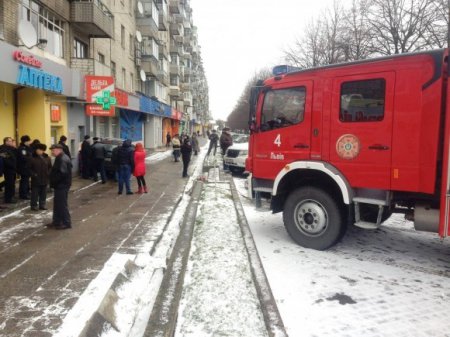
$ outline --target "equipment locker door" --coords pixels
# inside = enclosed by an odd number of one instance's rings
[[[254,163],[254,176],[265,179],[273,179],[277,174],[286,164],[298,160],[309,160],[310,156],[311,138],[311,118],[313,87],[313,81],[299,81],[294,83],[287,83],[275,86],[265,92],[260,104],[257,120],[259,128],[257,136],[254,139],[253,147]]]
[[[380,189],[390,189],[392,132],[392,126],[394,102],[395,72],[381,72],[361,75],[361,74],[336,78],[333,82],[332,106],[330,119],[331,123],[330,138],[330,160],[345,176],[353,187]]]

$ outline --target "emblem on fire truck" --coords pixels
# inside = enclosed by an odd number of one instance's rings
[[[337,153],[341,158],[349,160],[353,159],[358,156],[358,155],[360,151],[360,142],[358,138],[354,135],[350,134],[345,134],[339,138],[336,144],[336,149]]]

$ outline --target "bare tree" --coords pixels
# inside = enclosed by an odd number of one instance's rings
[[[346,13],[340,1],[335,0],[332,8],[327,9],[321,13],[320,17],[313,19],[305,26],[302,38],[298,39],[291,48],[285,51],[285,58],[286,62],[297,67],[306,68],[315,67],[340,62],[346,60],[346,53],[347,49],[344,38],[345,26],[345,19]]]
[[[353,0],[352,4],[348,11],[346,11],[344,32],[343,35],[343,41],[345,57],[345,61],[367,59],[371,53],[370,42],[371,44],[371,38],[367,20],[368,9],[369,7],[368,0]]]
[[[232,112],[230,114],[227,119],[227,124],[230,128],[235,129],[248,129],[249,113],[249,108],[250,110],[249,101],[251,88],[255,85],[258,80],[263,80],[271,76],[271,71],[268,69],[262,69],[254,74],[249,80],[246,85]]]
[[[435,13],[435,20],[433,24],[429,25],[426,29],[425,36],[427,43],[430,47],[445,48],[448,44],[448,32],[450,31],[449,22],[449,14],[450,0],[434,0],[431,5]]]
[[[324,50],[322,34],[322,22],[319,20],[311,20],[305,27],[303,37],[295,42],[293,47],[285,51],[285,58],[286,62],[294,66],[302,68],[307,68],[316,67],[324,64]]]
[[[374,53],[384,55],[389,55],[417,51],[425,49],[430,46],[426,36],[430,26],[434,25],[436,21],[436,13],[435,0],[371,0],[371,5],[368,12],[367,18],[371,34],[371,48]]]

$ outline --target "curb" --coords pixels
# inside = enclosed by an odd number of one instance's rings
[[[288,337],[280,314],[266,275],[252,234],[246,218],[244,210],[242,205],[233,179],[231,177],[230,180],[231,190],[236,211],[242,234],[245,244],[251,268],[252,276],[260,302],[261,309],[269,336],[274,337]]]
[[[152,337],[156,336],[167,337],[172,337],[176,328],[179,304],[182,293],[184,280],[196,218],[197,210],[203,185],[200,181],[196,181],[193,187],[192,195],[183,220],[179,234],[171,254],[158,295],[145,331],[144,337]]]

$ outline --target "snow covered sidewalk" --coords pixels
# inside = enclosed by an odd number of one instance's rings
[[[188,264],[188,269],[185,276],[183,292],[179,312],[178,323],[175,336],[184,337],[193,336],[197,337],[208,336],[268,336],[260,304],[252,277],[251,268],[237,216],[231,192],[231,187],[229,183],[204,184],[200,201]]]

